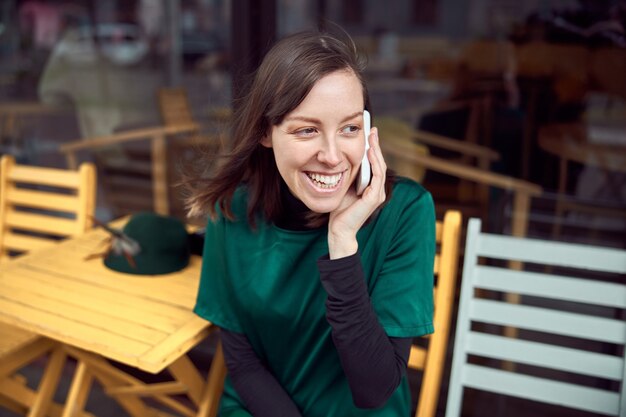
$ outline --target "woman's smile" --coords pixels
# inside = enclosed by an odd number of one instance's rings
[[[322,191],[333,191],[337,189],[341,181],[343,176],[343,172],[335,174],[327,174],[311,172],[305,172],[305,174],[311,181],[315,187],[322,189]]]

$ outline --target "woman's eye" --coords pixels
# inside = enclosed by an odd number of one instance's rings
[[[342,129],[342,133],[352,135],[354,135],[360,131],[360,127],[357,125],[348,125]]]
[[[305,128],[299,129],[293,132],[297,136],[306,137],[314,135],[317,131],[317,129],[313,127],[309,127]]]

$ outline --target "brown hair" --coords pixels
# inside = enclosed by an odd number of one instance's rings
[[[230,131],[231,149],[222,155],[210,178],[188,180],[187,185],[191,193],[187,201],[191,216],[208,213],[213,220],[217,214],[216,204],[228,219],[233,218],[230,205],[235,190],[242,184],[247,184],[249,195],[247,212],[248,220],[253,226],[255,214],[261,212],[268,221],[275,221],[281,212],[281,178],[276,165],[272,149],[262,146],[260,142],[264,136],[270,134],[272,127],[277,125],[303,101],[317,81],[338,70],[348,70],[353,72],[362,83],[365,107],[369,109],[369,98],[362,74],[365,66],[363,59],[358,55],[356,47],[351,39],[341,40],[329,34],[314,32],[301,32],[282,39],[267,53],[257,71],[249,91],[242,99],[234,114]],[[390,186],[386,185],[387,195],[390,196]],[[319,220],[310,219],[311,223],[319,224]]]

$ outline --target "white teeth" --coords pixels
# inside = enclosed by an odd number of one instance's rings
[[[324,188],[331,188],[337,185],[342,176],[341,173],[333,175],[323,175],[315,173],[308,173],[307,175],[320,186]]]

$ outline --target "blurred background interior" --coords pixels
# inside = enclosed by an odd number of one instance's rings
[[[369,61],[366,74],[372,106],[373,124],[379,126],[389,167],[422,183],[432,192],[439,215],[451,208],[461,210],[464,219],[481,217],[485,231],[626,248],[626,0],[399,0],[393,1],[351,0],[1,0],[0,5],[0,154],[13,154],[19,163],[67,168],[86,160],[95,161],[98,171],[97,216],[102,222],[145,209],[185,218],[181,190],[174,185],[181,179],[181,167],[188,165],[199,151],[206,152],[206,168],[210,170],[212,153],[229,143],[226,125],[249,77],[274,39],[305,29],[347,30]],[[578,415],[547,407],[529,408],[520,415]],[[124,415],[105,400],[96,415]],[[499,404],[502,415],[515,415],[519,403]],[[468,415],[485,415],[484,410],[468,408]]]

